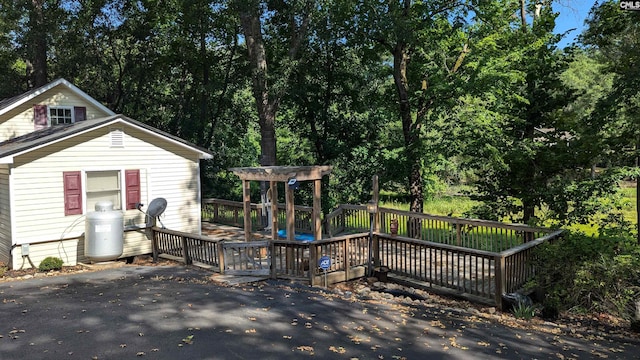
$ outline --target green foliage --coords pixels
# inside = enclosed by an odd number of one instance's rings
[[[64,263],[62,259],[55,257],[46,257],[46,258],[42,260],[38,266],[38,270],[42,272],[44,272],[52,270],[58,270],[62,269],[63,263]]]
[[[519,302],[518,304],[513,307],[512,311],[515,317],[519,319],[523,319],[528,321],[535,317],[536,310],[534,306],[525,304],[523,302]]]
[[[0,262],[0,278],[4,276],[4,275],[8,270],[8,268],[4,263]]]
[[[582,40],[588,47],[557,50],[557,36],[552,33],[555,17],[551,7],[544,4],[540,17],[528,16],[525,24],[512,15],[519,10],[519,2],[489,1],[475,3],[436,1],[379,2],[374,0],[301,2],[169,0],[158,7],[147,1],[111,0],[102,1],[0,0],[0,98],[15,96],[31,88],[36,40],[46,40],[49,78],[64,77],[113,110],[210,149],[214,159],[201,162],[202,196],[241,199],[241,183],[228,168],[259,165],[263,156],[255,84],[240,14],[248,9],[257,9],[265,50],[265,98],[276,113],[277,165],[333,165],[333,174],[324,180],[322,205],[325,212],[339,203],[364,203],[371,197],[371,175],[378,174],[381,188],[396,195],[395,201],[422,200],[427,213],[459,214],[468,208],[436,200],[450,184],[474,185],[469,192],[478,207],[466,215],[487,219],[552,224],[588,224],[613,214],[624,208],[613,190],[623,175],[614,169],[591,176],[591,166],[614,167],[629,165],[638,154],[640,104],[638,94],[638,12],[619,12],[619,4],[607,0],[594,9]],[[40,3],[45,7],[43,23],[33,22],[33,5]],[[311,191],[305,187],[296,194],[299,203],[308,205]],[[260,187],[252,183],[252,200],[259,200]]]
[[[538,269],[535,282],[547,294],[543,300],[544,312],[548,315],[564,310],[607,313],[627,319],[633,318],[635,310],[635,302],[640,296],[640,246],[636,242],[629,227],[624,225],[606,227],[598,236],[587,236],[581,233],[571,233],[551,244],[546,244],[536,251],[535,265]]]

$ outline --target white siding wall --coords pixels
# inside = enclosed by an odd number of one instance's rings
[[[57,257],[63,260],[65,266],[73,266],[79,263],[88,263],[91,261],[84,256],[84,237],[69,239],[57,241],[29,244],[29,258],[37,267],[44,258],[51,256]],[[142,231],[125,231],[123,253],[121,257],[126,257],[144,254],[148,254],[152,252],[151,241],[147,239]],[[30,268],[31,266],[27,258],[22,258],[22,246],[17,246],[13,252],[13,269],[23,268]]]
[[[5,265],[9,263],[9,255],[11,247],[11,231],[10,202],[9,179],[9,169],[7,165],[0,165],[0,262],[5,264]]]
[[[0,117],[0,142],[16,137],[27,134],[34,131],[33,115],[33,106],[37,104],[46,105],[69,106],[85,106],[87,111],[87,119],[93,119],[108,116],[107,114],[86,101],[64,86],[59,85],[25,103]]]
[[[14,235],[15,243],[35,243],[80,236],[84,229],[84,215],[64,216],[63,171],[83,171],[117,169],[141,169],[141,201],[147,206],[154,197],[167,198],[168,206],[161,218],[162,223],[169,229],[200,234],[201,230],[199,188],[198,157],[196,153],[149,135],[123,124],[117,128],[125,131],[124,148],[111,148],[109,129],[100,129],[75,137],[64,142],[33,151],[16,159],[13,172],[15,208],[13,213],[17,220]],[[127,232],[123,257],[151,252],[150,242],[141,232]],[[144,215],[136,210],[127,210],[125,214],[125,225],[144,224]],[[79,250],[84,245],[75,240],[75,244],[62,246],[68,254],[72,248],[78,253],[62,260],[71,262],[84,252]],[[33,261],[35,246],[30,245],[30,252]],[[51,249],[51,244],[43,247]]]

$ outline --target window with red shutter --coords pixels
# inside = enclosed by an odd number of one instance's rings
[[[65,216],[82,214],[82,196],[81,173],[80,171],[75,171],[73,172],[63,172],[64,194],[64,202]]]
[[[128,210],[137,208],[136,204],[140,203],[141,196],[140,195],[141,192],[140,187],[140,170],[125,170],[126,201],[126,209]]]

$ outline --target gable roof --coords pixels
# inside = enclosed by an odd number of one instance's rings
[[[40,130],[21,136],[0,143],[0,164],[6,164],[13,163],[13,158],[45,146],[56,143],[93,130],[119,123],[125,123],[146,133],[159,138],[163,138],[179,146],[198,153],[200,159],[210,159],[214,156],[207,150],[197,146],[185,140],[165,132],[122,115],[111,116],[95,119],[80,121],[74,123],[54,126]]]
[[[89,103],[103,111],[110,116],[115,114],[115,113],[75,86],[63,78],[59,78],[45,85],[14,97],[0,100],[0,115],[2,115],[32,99],[59,85],[64,86]]]

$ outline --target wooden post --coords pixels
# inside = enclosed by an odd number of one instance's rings
[[[288,181],[285,184],[285,196],[286,218],[286,233],[288,241],[295,241],[295,220],[294,201],[294,197],[293,190],[289,186]],[[294,265],[293,250],[290,246],[286,246],[286,262],[287,274],[294,270]]]
[[[294,195],[293,190],[289,187],[288,182],[285,183],[286,209],[286,222],[287,240],[294,241],[295,239],[295,222]]]
[[[309,273],[308,271],[309,282],[310,286],[315,286],[315,280],[316,270],[318,266],[319,257],[317,253],[317,245],[316,245],[312,243],[310,244],[309,245]]]
[[[244,221],[245,241],[251,241],[252,226],[251,217],[251,212],[250,189],[250,182],[247,180],[243,180],[243,203],[244,217]]]
[[[375,234],[374,233],[373,240],[373,261],[374,267],[379,267],[381,266],[380,255],[380,246],[379,242],[380,240],[379,235]]]
[[[502,300],[502,296],[506,291],[506,287],[505,258],[497,254],[494,259],[495,285],[495,291],[494,298],[495,304],[498,310],[503,311]]]
[[[376,205],[376,209],[379,209],[379,190],[378,177],[379,176],[375,175],[372,177],[373,187],[372,192],[373,192],[372,196],[372,200],[374,201]],[[380,230],[380,218],[379,211],[377,210],[374,216],[374,232],[379,232]]]
[[[314,229],[314,240],[320,240],[322,237],[321,211],[321,180],[317,178],[314,182],[313,212],[312,215],[313,219]]]
[[[270,278],[273,279],[277,279],[277,271],[276,266],[277,264],[275,260],[276,259],[275,250],[275,245],[273,240],[269,242],[269,247],[271,256],[269,260],[270,268]],[[272,190],[272,194],[273,196],[273,192]]]
[[[455,224],[456,228],[456,245],[458,246],[462,246],[461,244],[462,232],[462,228],[460,223],[457,223]]]
[[[157,238],[159,234],[154,227],[151,228],[152,236],[152,249],[153,263],[157,262],[158,258],[158,240]]]
[[[344,277],[345,282],[350,280],[350,262],[349,258],[350,252],[350,240],[349,238],[345,238],[344,243],[344,247],[343,262],[345,278]]]
[[[220,240],[217,244],[217,249],[219,262],[218,267],[219,265],[220,274],[224,274],[225,272],[225,254],[223,244],[224,240]]]
[[[277,240],[278,238],[278,197],[277,182],[273,181],[270,181],[271,197],[271,205],[272,223],[270,224],[272,228],[271,231],[271,235],[273,240]]]
[[[190,265],[191,264],[191,260],[188,251],[188,244],[187,240],[185,236],[181,236],[183,251],[183,258],[186,265]]]

